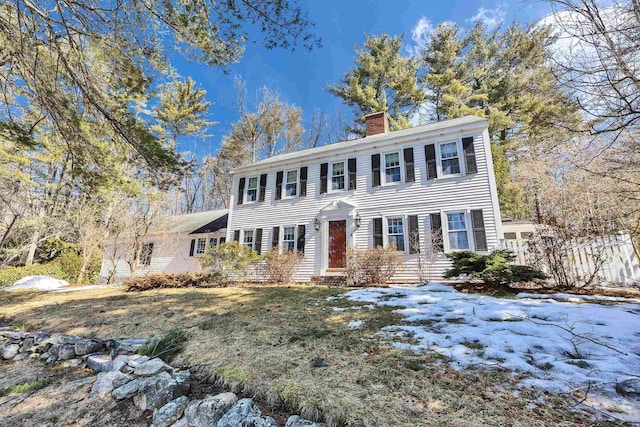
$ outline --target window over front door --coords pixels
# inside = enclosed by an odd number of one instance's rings
[[[286,172],[285,197],[294,197],[297,195],[298,177],[298,170],[292,170]]]
[[[439,144],[442,175],[444,176],[451,175],[456,175],[461,173],[460,161],[458,147],[458,142],[450,142],[448,143],[443,143]]]
[[[345,190],[345,162],[341,162],[337,162],[332,164],[332,190]]]
[[[466,213],[462,211],[460,212],[446,212],[448,237],[449,243],[449,250],[470,250],[469,231]]]
[[[400,156],[399,152],[394,152],[392,153],[387,153],[384,155],[385,183],[401,182],[402,179],[401,174]]]
[[[248,179],[247,192],[246,201],[249,202],[254,202],[257,200],[258,188],[258,177],[251,177]]]
[[[389,245],[394,245],[398,251],[404,252],[405,250],[404,217],[395,217],[393,218],[387,218],[387,223],[388,227],[387,232],[387,240]]]

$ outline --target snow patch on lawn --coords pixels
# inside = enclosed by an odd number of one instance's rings
[[[590,296],[521,294],[512,299],[461,293],[447,285],[433,283],[419,287],[363,288],[346,293],[346,297],[351,301],[403,307],[395,311],[405,316],[403,324],[385,327],[382,331],[392,338],[412,335],[416,343],[396,342],[396,346],[416,351],[431,350],[448,357],[453,367],[460,370],[469,367],[502,367],[518,373],[530,373],[529,377],[521,381],[523,386],[540,388],[556,392],[567,392],[592,385],[588,402],[602,410],[618,408],[608,412],[618,418],[640,421],[640,405],[636,398],[620,396],[615,392],[615,383],[629,379],[637,379],[640,368],[640,305],[637,300],[621,298]]]

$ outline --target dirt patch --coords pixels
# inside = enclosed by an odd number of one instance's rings
[[[13,393],[0,398],[0,427],[31,426],[90,426],[109,427],[117,425],[138,426],[148,426],[151,419],[151,413],[142,412],[129,401],[117,402],[111,399],[89,399],[88,395],[95,378],[95,373],[85,369],[71,368],[61,365],[50,367],[38,361],[25,360],[16,362],[0,362],[0,388],[29,383],[46,377],[50,382],[42,388],[22,393]]]

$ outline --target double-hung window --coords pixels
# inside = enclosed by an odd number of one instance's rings
[[[292,170],[286,172],[285,197],[293,197],[297,196],[298,184],[298,170]]]
[[[250,177],[248,180],[247,190],[246,201],[249,202],[254,202],[257,200],[258,186],[258,177]]]
[[[218,242],[218,239],[213,237],[210,237],[209,240],[209,246],[212,247],[216,247]]]
[[[449,250],[469,250],[470,248],[467,217],[465,212],[446,212],[447,224],[447,228],[449,244]]]
[[[387,240],[389,245],[394,245],[398,251],[405,252],[405,243],[404,226],[403,217],[394,217],[392,218],[387,218]]]
[[[205,253],[207,244],[207,238],[198,238],[196,242],[195,253],[197,255],[202,255]]]
[[[249,249],[253,250],[254,248],[254,230],[244,230],[243,237],[243,244],[247,246]]]
[[[331,178],[332,182],[332,190],[345,190],[345,162],[341,162],[337,162],[332,164]]]
[[[145,266],[149,266],[151,263],[151,258],[153,250],[153,243],[146,243],[148,244],[143,244],[141,250],[140,254],[139,265]]]
[[[283,233],[282,246],[284,251],[289,251],[294,252],[296,243],[295,235],[295,231],[296,227],[292,226],[284,226],[283,229]]]
[[[384,169],[385,183],[401,182],[402,178],[400,158],[400,152],[393,152],[384,154]]]
[[[457,142],[449,142],[439,144],[441,166],[442,174],[443,176],[460,174],[461,172],[460,160]]]

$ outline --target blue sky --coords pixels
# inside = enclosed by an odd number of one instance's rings
[[[397,0],[337,0],[307,1],[301,0],[301,7],[308,12],[310,20],[316,23],[315,34],[321,38],[323,46],[310,52],[305,50],[288,51],[279,49],[265,50],[260,42],[247,44],[245,52],[240,62],[229,67],[226,74],[219,69],[192,63],[176,58],[174,65],[182,76],[190,76],[206,89],[208,100],[213,103],[209,119],[219,123],[210,128],[208,139],[188,138],[181,142],[180,149],[194,151],[201,155],[214,154],[221,140],[238,116],[234,109],[235,100],[234,77],[240,77],[246,81],[250,101],[257,89],[265,85],[280,91],[281,99],[301,108],[305,119],[309,119],[314,108],[325,110],[330,115],[342,105],[339,99],[324,91],[328,84],[338,81],[347,70],[353,66],[355,46],[363,43],[365,34],[378,34],[384,32],[394,35],[405,33],[405,47],[407,54],[425,37],[430,28],[444,21],[453,21],[462,26],[471,26],[475,20],[481,20],[490,25],[509,24],[515,19],[525,23],[539,20],[548,13],[548,5],[538,1],[521,1],[499,2],[488,0],[425,0],[419,1]]]

